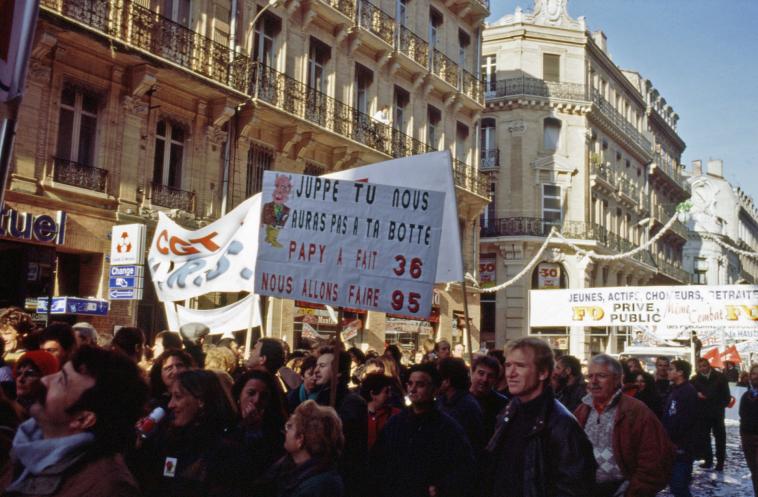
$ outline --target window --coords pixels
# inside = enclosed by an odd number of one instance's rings
[[[427,106],[428,111],[427,126],[427,144],[434,149],[437,150],[439,145],[439,140],[438,131],[441,121],[441,111],[432,105]]]
[[[255,37],[254,42],[253,59],[269,67],[275,67],[275,39],[281,30],[281,19],[269,12],[265,12],[256,24],[254,35]]]
[[[555,151],[558,147],[561,128],[561,121],[554,118],[547,118],[544,120],[543,149],[546,151]]]
[[[429,37],[429,44],[431,48],[436,49],[438,39],[439,31],[443,23],[443,17],[441,13],[434,8],[430,8],[430,14]]]
[[[373,72],[364,66],[356,63],[355,66],[355,108],[360,112],[367,115],[369,111],[369,90],[373,80]]]
[[[702,285],[707,285],[707,271],[705,270],[696,270],[693,276],[693,284]]]
[[[394,117],[393,125],[395,129],[402,131],[405,129],[406,122],[405,121],[407,108],[410,101],[410,93],[398,86],[394,86]]]
[[[94,166],[95,160],[95,148],[97,131],[97,115],[99,103],[99,97],[93,93],[70,84],[65,84],[62,92],[58,131],[57,158],[78,163],[87,166]]]
[[[397,0],[396,7],[396,17],[397,21],[400,26],[406,26],[407,16],[407,0]]]
[[[545,81],[558,82],[560,81],[560,55],[550,54],[543,54],[543,78]]]
[[[467,163],[468,149],[469,128],[464,124],[460,122],[457,122],[456,131],[456,146],[455,155],[456,159],[462,162]]]
[[[460,68],[465,69],[466,67],[466,51],[469,46],[471,42],[471,37],[467,33],[460,29],[459,30],[459,59],[458,63]]]
[[[327,79],[325,67],[331,56],[331,51],[328,45],[315,38],[311,37],[308,61],[308,86],[323,93],[326,93],[327,87]]]
[[[495,119],[487,118],[482,120],[481,125],[481,141],[480,145],[481,149],[481,159],[480,163],[482,168],[489,168],[498,166],[497,160],[496,127]]]
[[[185,27],[189,27],[190,23],[190,0],[160,0],[160,14]]]
[[[182,169],[185,135],[185,131],[183,127],[162,118],[157,124],[155,146],[154,166],[153,183],[166,186],[173,188],[180,189],[182,185]]]
[[[488,55],[483,57],[481,71],[481,75],[484,85],[485,97],[490,96],[494,96],[496,91],[496,55]]]
[[[562,221],[561,192],[560,186],[554,185],[543,185],[542,206],[542,215],[545,225],[545,233],[549,232],[550,227],[553,226],[560,228]]]
[[[264,171],[272,169],[273,161],[274,157],[273,152],[269,149],[253,143],[248,151],[247,162],[247,169],[245,195],[249,197],[261,191]],[[307,171],[305,174],[309,174]]]

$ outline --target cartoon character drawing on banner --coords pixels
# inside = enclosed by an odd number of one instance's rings
[[[265,241],[275,248],[283,248],[278,239],[279,230],[285,225],[290,213],[290,208],[285,204],[292,189],[291,178],[285,175],[277,175],[275,182],[275,187],[272,196],[273,201],[264,204],[262,211],[261,223],[266,225],[266,236]]]

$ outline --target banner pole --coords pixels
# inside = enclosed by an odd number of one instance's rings
[[[251,351],[252,333],[252,324],[254,319],[255,299],[251,299],[250,314],[248,325],[246,332],[244,358],[246,362],[249,359]]]
[[[467,286],[466,284],[465,273],[462,282],[463,299],[464,311],[464,315],[465,325],[464,329],[466,336],[467,345],[470,365],[473,361],[473,354],[471,336],[472,331],[469,319],[468,309],[467,294]]]
[[[341,331],[343,316],[343,311],[342,307],[337,307],[337,327],[335,341],[333,349],[334,350],[331,368],[332,368],[332,380],[330,386],[330,407],[336,407],[336,401],[339,367],[339,361],[341,353],[344,349],[344,345],[341,339]]]

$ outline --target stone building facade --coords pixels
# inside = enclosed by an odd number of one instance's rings
[[[685,145],[675,130],[677,117],[647,79],[618,67],[609,57],[605,33],[588,31],[584,18],[573,19],[567,12],[567,1],[535,0],[532,12],[516,11],[485,28],[482,61],[486,106],[481,125],[482,171],[488,175],[493,199],[481,220],[480,268],[492,271],[482,279],[502,283],[517,274],[535,256],[553,227],[581,248],[610,255],[626,252],[653,237],[673,214],[675,205],[690,196],[679,160]],[[508,340],[529,334],[544,337],[556,350],[587,358],[592,351],[616,350],[628,330],[599,328],[535,329],[529,327],[529,290],[541,288],[574,288],[660,284],[686,284],[690,279],[681,267],[685,228],[678,224],[660,240],[654,250],[608,262],[592,262],[561,241],[553,239],[532,273],[497,293],[482,294],[482,337],[499,348]]]
[[[1,271],[22,282],[30,262],[45,260],[38,282],[3,289],[3,304],[20,304],[53,285],[56,295],[107,296],[109,233],[114,224],[147,223],[149,240],[158,212],[164,212],[188,228],[204,226],[260,190],[263,170],[318,174],[435,150],[451,150],[467,270],[476,272],[479,216],[489,199],[478,171],[478,124],[483,108],[482,88],[477,76],[483,20],[489,13],[487,0],[285,0],[269,5],[248,0],[42,0],[6,199],[8,208],[37,215],[66,212],[65,242],[14,239],[3,242],[15,256]],[[143,300],[113,302],[109,316],[92,320],[107,333],[116,325],[138,324],[150,333],[165,327],[162,309],[146,280]],[[437,289],[438,319],[430,328],[450,334],[463,306],[460,285]],[[270,302],[274,333],[295,342],[299,339],[296,304],[285,301]],[[385,338],[385,316],[362,317],[371,324],[359,339],[378,347]],[[229,302],[229,296],[213,295],[193,302],[199,309]],[[470,295],[473,322],[478,322],[477,294]],[[387,116],[377,113],[388,106]]]

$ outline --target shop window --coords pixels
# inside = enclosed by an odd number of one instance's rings
[[[80,88],[72,84],[65,83],[61,96],[57,148],[56,154],[58,159],[69,161],[88,166],[94,166],[97,131],[97,117],[100,97],[92,92]]]
[[[257,144],[252,144],[248,150],[247,163],[246,185],[245,194],[247,198],[262,190],[263,172],[267,170],[271,170],[273,165],[274,157],[273,151]]]
[[[546,118],[543,123],[543,149],[546,151],[553,151],[557,150],[559,143],[561,128],[561,121],[554,118]]]
[[[181,189],[182,185],[182,171],[184,151],[184,145],[186,137],[186,132],[183,126],[169,121],[165,119],[160,119],[157,124],[156,131],[154,165],[153,182],[158,185],[166,186],[177,189]]]

